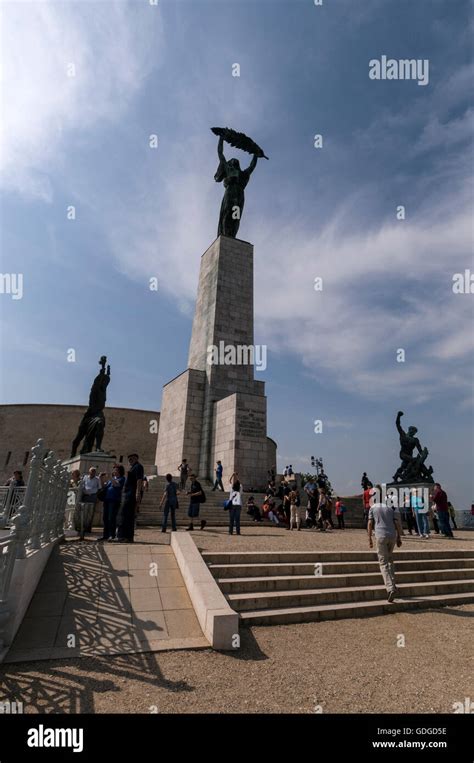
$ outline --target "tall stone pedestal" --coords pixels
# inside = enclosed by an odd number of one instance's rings
[[[251,355],[254,347],[253,314],[253,247],[249,243],[220,235],[202,256],[197,299],[188,360],[188,369],[164,386],[156,458],[158,474],[175,473],[183,457],[201,478],[213,478],[216,460],[221,460],[224,468],[224,482],[237,470],[246,490],[265,486],[268,469],[275,466],[275,444],[267,438],[266,401],[263,382],[254,379],[254,366]]]

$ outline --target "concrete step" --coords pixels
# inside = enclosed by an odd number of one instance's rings
[[[158,492],[157,496],[155,497],[149,495],[142,499],[141,507],[154,511],[158,509],[162,496],[162,492]],[[208,508],[225,511],[223,507],[224,502],[228,497],[227,493],[226,496],[217,498],[213,496],[205,502],[202,506]],[[190,501],[189,496],[185,495],[178,495],[178,502],[180,507],[188,508]],[[243,513],[246,513],[246,504],[243,508]]]
[[[201,504],[201,511],[213,516],[228,516],[227,510],[226,510],[221,506],[214,506],[206,504]],[[158,505],[151,507],[147,507],[142,504],[140,507],[140,514],[147,515],[153,517],[159,514],[161,515],[163,511]],[[179,505],[178,512],[187,513],[189,506],[188,502],[184,503],[180,502]],[[241,520],[246,519],[254,523],[252,517],[245,512],[241,512]]]
[[[149,480],[149,490],[144,493],[140,509],[140,513],[143,524],[154,526],[161,524],[162,515],[158,507],[166,484],[165,476],[159,475]],[[201,510],[210,526],[225,526],[228,522],[226,513],[223,507],[223,502],[228,498],[229,492],[212,491],[212,484],[201,480],[207,499]],[[246,501],[249,496],[254,495],[257,506],[262,507],[265,493],[252,492],[244,493],[244,505],[241,520],[242,526],[250,526],[256,524],[250,516],[246,514]],[[360,528],[362,513],[358,516],[352,516],[350,511],[346,516],[346,529]],[[180,504],[180,510],[187,512],[189,498],[184,491],[178,494]],[[304,517],[305,508],[301,507],[302,517]],[[265,521],[266,526],[271,526],[269,522]],[[179,482],[179,477],[174,480]],[[304,527],[302,531],[308,531]]]
[[[460,605],[474,603],[474,593],[466,592],[464,593],[446,593],[427,596],[421,595],[415,598],[405,599],[399,599],[392,603],[382,600],[333,604],[328,605],[284,608],[269,610],[257,610],[242,612],[240,616],[241,623],[248,626],[259,625],[272,625],[304,622],[321,621],[331,619],[353,618],[374,616],[418,609],[429,609],[435,607]]]
[[[267,551],[243,551],[225,552],[203,551],[202,556],[208,564],[234,565],[241,564],[288,564],[307,563],[311,564],[333,562],[377,562],[377,556],[376,551],[366,551]],[[456,559],[474,559],[474,550],[459,550],[452,547],[451,541],[445,541],[449,547],[444,550],[395,550],[395,561],[414,560]]]
[[[208,517],[200,515],[199,519],[194,521],[195,526],[199,524],[202,519],[206,519],[206,528],[215,528],[228,527],[228,521],[216,519],[218,520],[209,519]],[[151,528],[161,526],[162,522],[162,518],[151,520],[140,519],[139,515],[137,526],[141,528],[149,527]],[[176,520],[178,527],[185,527],[189,525],[189,519],[186,515],[185,517],[181,517]],[[270,523],[266,526],[266,530],[270,530],[277,527],[277,526]],[[249,525],[245,522],[241,522],[241,527],[248,527]],[[168,526],[170,526],[170,518],[168,521]]]
[[[386,600],[387,594],[384,585],[370,585],[368,586],[348,586],[336,588],[264,592],[259,592],[228,594],[227,598],[231,607],[238,612],[296,608],[314,607],[350,603],[358,603],[376,600]],[[401,597],[423,597],[438,596],[448,594],[470,593],[474,597],[474,578],[469,579],[455,579],[447,581],[438,580],[433,582],[403,583],[398,585]]]
[[[209,526],[228,526],[228,515],[225,509],[215,509],[201,509],[200,516],[206,520]],[[162,512],[155,509],[152,511],[140,511],[139,518],[143,525],[156,526],[162,523]],[[267,520],[260,523],[254,523],[251,517],[241,514],[241,526],[246,527],[262,527],[266,529],[278,527],[285,530],[285,525],[277,525]],[[178,520],[182,525],[187,517],[187,505],[183,508],[180,508],[181,520]],[[357,524],[352,525],[347,525],[348,529],[357,528]],[[304,531],[309,533],[309,530]]]
[[[336,575],[302,575],[233,578],[221,578],[216,581],[224,594],[232,594],[258,592],[291,591],[309,589],[376,586],[383,584],[383,578],[380,572],[375,573]],[[397,584],[410,583],[457,580],[474,580],[474,567],[464,569],[452,569],[405,572],[397,572]]]
[[[225,516],[228,515],[221,502],[214,504],[206,501],[201,510],[206,512],[212,517]],[[161,513],[159,506],[159,499],[154,502],[148,503],[143,501],[140,507],[140,513],[154,519],[157,513]],[[268,523],[268,520],[263,520],[263,522],[256,523],[251,516],[247,514],[245,506],[241,514],[241,522],[245,520],[249,523],[258,527]],[[355,521],[346,523],[346,530],[355,529],[361,529],[358,522]],[[187,499],[184,503],[181,499],[179,502],[179,510],[187,512],[189,504]],[[301,532],[306,533],[311,532],[315,532],[313,529],[302,527]],[[286,525],[284,522],[281,526],[286,530]],[[342,532],[336,528],[333,532]]]
[[[204,518],[209,526],[228,526],[229,520],[228,511],[215,509],[210,511],[205,509],[201,509],[199,520]],[[141,508],[138,517],[138,522],[139,526],[154,526],[161,525],[163,517],[163,510],[156,510],[153,512],[144,512]],[[189,519],[187,515],[187,507],[178,509],[176,516],[178,526],[189,525]],[[245,527],[254,526],[253,520],[249,516],[241,515],[241,526]],[[271,526],[276,527],[273,523],[266,521],[259,525],[267,529]]]
[[[141,512],[145,512],[154,513],[159,510],[159,505],[163,494],[163,490],[159,490],[155,493],[148,493],[144,495],[140,508]],[[211,497],[207,492],[206,497],[206,502],[202,504],[203,510],[210,511],[225,512],[223,505],[224,501],[228,499],[228,494],[211,494]],[[189,505],[189,496],[182,494],[178,494],[178,502],[181,508],[187,509]],[[244,497],[244,504],[242,513],[242,517],[246,516],[251,519],[250,515],[246,515],[246,502]],[[257,505],[260,505],[257,500]]]
[[[228,513],[223,507],[223,503],[227,498],[229,494],[210,494],[206,492],[207,499],[205,503],[201,505],[200,514],[200,518],[205,519],[209,526],[227,526],[229,521]],[[161,524],[163,515],[162,509],[159,508],[162,492],[161,490],[158,498],[153,498],[148,494],[143,500],[140,507],[139,518],[139,525],[157,526]],[[187,514],[189,503],[189,497],[182,495],[178,497],[180,507],[177,513],[177,522],[178,526],[188,525],[189,521]],[[245,506],[241,514],[241,525],[245,527],[253,526],[270,527],[268,526],[276,527],[277,526],[267,520],[260,523],[255,523],[253,519],[246,511]]]
[[[315,562],[300,562],[298,563],[227,564],[209,563],[209,568],[214,577],[221,580],[225,578],[263,578],[267,576],[314,576],[315,570]],[[433,570],[470,568],[474,566],[474,557],[460,558],[450,558],[395,560],[395,570],[399,572],[415,570]],[[329,575],[379,572],[379,561],[361,562],[351,562],[326,562],[322,564],[322,575]]]

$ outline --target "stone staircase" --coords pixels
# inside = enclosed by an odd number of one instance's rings
[[[161,524],[163,514],[159,507],[166,483],[166,478],[162,475],[149,478],[149,490],[144,495],[138,517],[138,526],[155,526]],[[208,526],[228,526],[228,512],[224,510],[223,503],[228,497],[230,493],[218,491],[212,492],[212,484],[206,480],[200,480],[206,495],[206,502],[201,505],[200,518],[207,521]],[[189,505],[189,497],[183,493],[178,496],[179,504],[179,509],[176,514],[178,527],[188,526],[189,522],[187,512]],[[244,505],[241,517],[241,526],[258,526],[247,513]],[[253,492],[257,505],[261,506],[264,495]],[[269,522],[265,522],[265,527],[276,526]],[[173,478],[179,485],[179,477]],[[248,495],[244,494],[245,503]],[[187,489],[190,483],[188,479]]]
[[[149,490],[144,494],[138,518],[138,526],[155,526],[161,524],[162,518],[162,512],[159,506],[166,483],[165,476],[149,476]],[[201,506],[200,518],[205,519],[209,526],[226,526],[228,522],[228,514],[223,508],[223,502],[228,498],[229,492],[212,491],[213,484],[206,480],[200,480],[206,494],[206,503]],[[361,496],[354,496],[343,499],[347,509],[345,517],[346,527],[362,527]],[[177,513],[177,526],[186,526],[189,522],[187,514],[190,499],[184,493],[179,496],[179,503],[180,507]],[[246,514],[246,505],[241,514],[241,525],[257,527],[261,526],[270,527],[277,527],[270,522],[254,523],[251,517]],[[254,495],[256,504],[261,507],[264,497],[263,493],[251,492],[243,494],[244,504],[250,495]],[[306,499],[301,490],[302,500],[301,515],[303,519],[305,515]],[[174,477],[175,481],[179,483],[179,477]],[[335,515],[332,519],[337,527]],[[188,479],[187,487],[190,484]]]
[[[400,597],[392,605],[387,602],[385,588],[375,552],[370,551],[342,552],[209,552],[203,552],[203,557],[232,608],[240,614],[242,624],[263,625],[304,622],[342,618],[363,617],[413,609],[474,603],[474,551],[448,549],[442,550],[416,551],[397,551],[395,566]]]

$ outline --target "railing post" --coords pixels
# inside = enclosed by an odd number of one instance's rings
[[[67,497],[69,478],[69,474],[66,468],[62,466],[61,462],[59,459],[54,466],[54,477],[55,491],[53,507],[53,513],[51,519],[50,539],[64,537],[64,524],[65,510],[64,505],[67,501]]]
[[[16,547],[16,554],[17,558],[25,558],[30,541],[34,522],[35,500],[41,477],[41,472],[42,462],[45,451],[43,440],[39,439],[32,450],[32,457],[30,467],[30,473],[23,503],[20,507],[18,513],[13,517],[12,522],[17,540]]]
[[[5,511],[5,516],[7,520],[9,519],[11,510],[11,506],[13,495],[14,488],[13,487],[13,483],[10,483],[6,500]]]
[[[16,540],[14,530],[12,530],[9,537],[0,542],[0,649],[4,648],[5,644],[5,630],[11,614],[11,608],[8,601],[10,584],[13,572],[16,556]]]

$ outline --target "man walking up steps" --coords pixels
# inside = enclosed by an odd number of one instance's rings
[[[398,548],[402,545],[401,536],[402,532],[400,514],[398,510],[379,503],[372,506],[369,512],[368,525],[369,547],[373,548],[372,534],[375,533],[375,537],[377,546],[377,553],[381,571],[387,591],[389,602],[393,602],[398,592],[396,585],[394,568],[393,553],[396,544]]]

